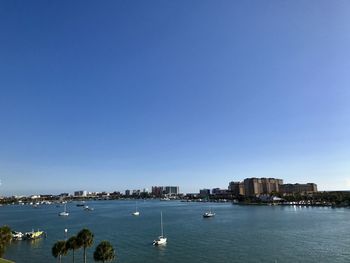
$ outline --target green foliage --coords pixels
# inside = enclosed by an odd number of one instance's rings
[[[77,234],[77,238],[79,246],[84,248],[84,263],[86,263],[86,248],[91,247],[93,244],[93,240],[94,236],[90,230],[88,229],[83,229]]]
[[[12,235],[10,227],[6,226],[2,226],[1,228],[0,226],[0,257],[2,257],[4,255],[6,246],[10,243],[12,239]]]
[[[113,247],[110,242],[106,241],[102,241],[96,248],[93,256],[95,261],[109,262],[115,259],[115,251]]]
[[[83,229],[77,234],[77,238],[79,246],[84,248],[91,247],[93,244],[93,240],[94,236],[90,230],[88,229]]]
[[[66,255],[68,250],[67,249],[66,242],[64,241],[58,241],[53,245],[52,250],[52,254],[56,259],[58,256],[59,260],[60,261],[61,261],[61,257],[62,255]]]
[[[0,257],[2,257],[4,255],[5,251],[5,245],[1,243],[0,244]]]
[[[74,251],[83,247],[84,249],[84,257],[83,259],[86,263],[86,249],[92,246],[94,237],[93,233],[88,229],[83,229],[75,236],[70,237],[67,241],[58,241],[53,245],[52,250],[52,254],[56,259],[57,257],[61,263],[61,256],[66,255],[69,249],[73,251],[73,263],[74,261]],[[115,250],[109,241],[101,241],[96,248],[93,255],[95,261],[109,262],[114,260],[116,258],[116,254]]]
[[[15,263],[15,262],[1,258],[0,259],[0,263]]]
[[[67,248],[70,250],[75,250],[80,248],[79,241],[78,243],[78,238],[75,236],[73,236],[69,238],[66,243],[67,244]]]
[[[79,249],[80,247],[78,240],[79,239],[75,236],[73,236],[69,238],[66,242],[66,246],[68,250],[72,250],[73,254],[73,263],[75,262],[74,254],[75,250]]]

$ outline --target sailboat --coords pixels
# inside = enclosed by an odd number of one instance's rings
[[[66,210],[66,204],[64,204],[64,211],[59,213],[59,216],[68,216],[69,214]]]
[[[158,238],[158,239],[153,241],[153,245],[165,245],[167,243],[167,239],[164,235],[163,227],[162,212],[161,213],[161,234]]]
[[[135,212],[132,213],[132,215],[137,216],[141,215],[140,214],[140,213],[137,208],[137,204],[136,202],[135,208]]]

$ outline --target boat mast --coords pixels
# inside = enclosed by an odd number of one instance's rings
[[[161,213],[161,235],[163,238],[163,226],[162,215],[162,211]]]

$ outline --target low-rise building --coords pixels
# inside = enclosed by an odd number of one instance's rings
[[[280,192],[284,194],[295,194],[299,193],[300,194],[308,194],[312,193],[317,192],[317,185],[313,183],[301,184],[295,183],[297,184],[284,184],[280,186]]]

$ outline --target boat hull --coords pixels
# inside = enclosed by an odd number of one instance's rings
[[[33,232],[29,232],[25,233],[24,237],[26,238],[24,239],[31,239],[29,240],[40,238],[44,236],[44,231],[31,231]]]
[[[167,242],[167,238],[163,237],[159,237],[158,240],[154,240],[153,242],[153,245],[157,246],[161,245],[165,245]]]
[[[67,212],[61,212],[60,211],[59,216],[69,216],[69,213]]]
[[[203,213],[203,218],[210,218],[215,216],[215,213],[205,213],[204,215]]]

